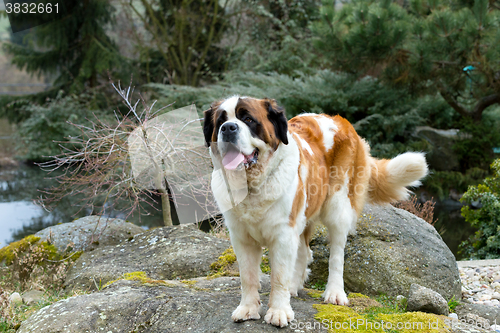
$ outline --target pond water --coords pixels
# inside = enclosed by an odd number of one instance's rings
[[[21,164],[18,168],[0,169],[0,247],[34,233],[49,226],[70,221],[94,213],[88,208],[78,206],[78,197],[73,196],[64,198],[50,211],[45,210],[34,202],[43,194],[40,190],[56,185],[53,174],[49,174],[38,167]],[[122,212],[114,210],[106,210],[106,216],[123,218],[146,229],[163,224],[159,203],[155,208],[145,207],[145,212],[151,215],[141,215],[135,214],[127,217]]]
[[[457,260],[463,259],[463,257],[458,254],[459,246],[462,242],[466,240],[475,233],[476,229],[474,228],[468,223],[464,219],[461,214],[461,206],[457,203],[446,203],[444,204],[436,204],[434,212],[434,218],[437,220],[434,226],[443,239],[455,256]]]

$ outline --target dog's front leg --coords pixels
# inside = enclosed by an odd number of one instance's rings
[[[288,323],[294,319],[294,313],[290,305],[290,290],[297,253],[299,236],[295,234],[292,228],[287,225],[283,229],[275,232],[279,235],[274,240],[272,244],[269,248],[271,263],[271,292],[269,302],[269,309],[266,314],[265,321],[270,324],[280,327],[288,326]]]
[[[260,275],[260,263],[262,255],[262,247],[248,239],[242,240],[231,234],[231,239],[238,263],[239,267],[242,293],[240,305],[232,312],[232,318],[235,322],[239,322],[252,319],[260,319],[259,311],[261,304],[258,291],[260,288],[259,273]]]

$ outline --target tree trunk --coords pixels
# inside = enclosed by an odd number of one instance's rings
[[[165,226],[172,226],[173,224],[171,215],[170,202],[169,198],[168,191],[164,189],[160,190],[161,195],[162,209],[163,217],[163,221]]]

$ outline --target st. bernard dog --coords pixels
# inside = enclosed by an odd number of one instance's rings
[[[321,222],[327,227],[331,244],[329,264],[329,278],[323,295],[325,302],[341,305],[348,304],[343,282],[344,248],[348,234],[355,231],[357,219],[366,201],[373,203],[387,203],[407,198],[409,192],[405,187],[418,185],[420,179],[426,176],[428,168],[423,154],[410,152],[398,156],[390,160],[379,160],[370,156],[368,145],[355,131],[352,125],[342,117],[307,113],[298,115],[287,122],[284,109],[277,105],[276,100],[234,96],[214,103],[204,113],[204,134],[214,165],[219,165],[224,173],[214,171],[211,184],[213,193],[219,206],[226,204],[228,183],[241,181],[241,175],[246,176],[246,197],[232,208],[223,213],[233,247],[239,264],[242,294],[240,304],[232,314],[232,319],[237,322],[260,318],[259,276],[262,247],[268,247],[271,266],[271,290],[265,322],[284,328],[295,316],[290,304],[290,295],[297,295],[309,273],[307,266],[312,260],[312,252],[308,245],[316,223]]]

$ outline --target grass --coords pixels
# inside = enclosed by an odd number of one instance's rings
[[[22,322],[29,318],[31,315],[39,310],[60,300],[66,299],[70,297],[80,295],[78,294],[66,294],[61,290],[51,289],[47,290],[41,300],[37,303],[29,305],[24,304],[19,306],[13,307],[12,312],[12,316],[10,319],[2,318],[0,320],[0,333],[12,333],[16,331],[20,326]]]
[[[455,300],[455,296],[453,296],[453,298],[448,301],[449,312],[452,313],[456,312],[455,311],[455,309],[460,303],[459,301]]]
[[[311,285],[309,285],[310,288],[315,290],[324,291],[326,287],[326,282],[324,281],[318,281]]]

